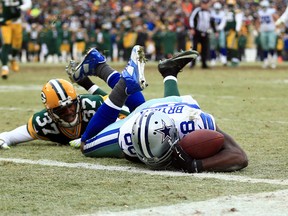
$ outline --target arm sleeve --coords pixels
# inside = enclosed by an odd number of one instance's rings
[[[196,17],[199,11],[199,8],[195,8],[192,13],[189,19],[189,23],[190,27],[195,29],[196,28],[197,18],[198,17]]]
[[[7,144],[8,146],[13,145],[21,143],[26,142],[33,140],[33,139],[28,132],[27,127],[27,125],[23,125],[13,130],[8,132],[4,132],[0,134],[0,139],[4,140]]]

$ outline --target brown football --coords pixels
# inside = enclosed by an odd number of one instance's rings
[[[213,130],[201,129],[189,133],[180,140],[179,144],[187,154],[189,154],[192,158],[197,159],[201,159],[210,157],[214,155],[218,152],[219,152],[222,147],[224,143],[224,138],[223,134]]]

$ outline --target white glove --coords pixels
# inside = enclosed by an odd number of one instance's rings
[[[81,144],[81,138],[77,139],[76,139],[69,142],[69,145],[72,147],[77,149],[80,148]]]
[[[4,140],[0,139],[0,149],[2,149],[9,150],[10,148],[6,142]]]

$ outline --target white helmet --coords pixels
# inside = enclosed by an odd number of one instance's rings
[[[222,6],[220,2],[216,2],[213,4],[213,8],[216,10],[218,10],[222,9]]]
[[[132,142],[137,155],[139,159],[151,168],[156,169],[164,169],[170,165],[172,161],[172,149],[173,145],[179,141],[179,136],[173,119],[172,119],[166,114],[162,112],[153,110],[145,111],[135,120],[132,131]]]
[[[270,4],[268,0],[263,0],[262,2],[261,0],[260,6],[266,8],[270,6]]]

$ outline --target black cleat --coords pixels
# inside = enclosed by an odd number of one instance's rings
[[[190,62],[196,60],[196,59],[199,55],[199,53],[197,51],[193,50],[189,50],[187,51],[183,51],[179,53],[178,53],[171,58],[160,61],[158,65],[158,70],[164,78],[170,75],[177,77],[178,73]]]

